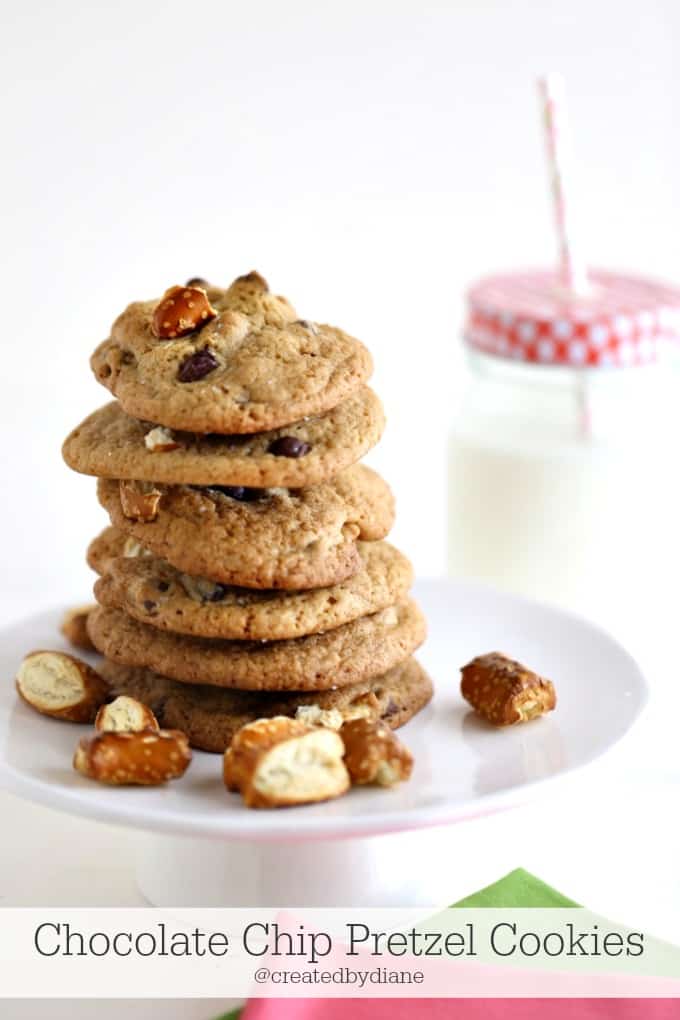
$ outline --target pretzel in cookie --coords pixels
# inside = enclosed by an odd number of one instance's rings
[[[371,690],[355,698],[348,704],[341,709],[336,708],[322,709],[317,704],[301,705],[296,710],[295,719],[302,722],[309,727],[322,727],[335,730],[340,730],[344,723],[354,719],[364,719],[377,720],[379,715],[380,707],[378,699]]]
[[[125,517],[130,520],[142,522],[147,522],[155,520],[158,514],[158,509],[163,492],[152,483],[140,481],[126,480],[120,480],[119,484],[120,500],[122,511]]]

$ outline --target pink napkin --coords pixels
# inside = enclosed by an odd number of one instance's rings
[[[254,999],[249,1001],[241,1016],[241,1020],[351,1020],[433,1020],[680,1020],[680,999],[474,999],[468,1000],[442,999],[386,999],[290,999],[286,1000]]]
[[[554,983],[547,972],[534,975],[532,988],[540,994],[545,988],[545,996],[541,998],[380,999],[376,998],[289,999],[250,999],[238,1020],[517,1020],[680,1020],[680,998],[552,998]],[[576,904],[522,869],[518,869],[492,885],[459,902],[456,906],[509,908],[572,907]],[[652,995],[675,995],[679,983],[667,978],[645,978]],[[619,975],[619,990],[623,995],[629,986],[632,995],[640,995],[640,981]],[[589,995],[591,990],[587,984],[572,986],[572,991],[578,995]],[[494,980],[490,971],[486,979]]]

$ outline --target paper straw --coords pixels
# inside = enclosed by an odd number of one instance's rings
[[[571,153],[564,81],[560,74],[549,74],[540,78],[538,83],[544,118],[556,222],[558,234],[560,261],[560,277],[562,285],[569,291],[576,294],[585,293],[588,288],[586,269],[575,241],[573,217],[573,185],[569,181],[571,166]]]

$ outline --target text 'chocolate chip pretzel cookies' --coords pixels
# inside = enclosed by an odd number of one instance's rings
[[[431,682],[412,656],[425,637],[425,620],[408,593],[413,573],[406,557],[385,541],[394,521],[394,501],[388,484],[375,472],[358,462],[381,437],[385,419],[379,399],[367,385],[373,365],[365,346],[340,329],[302,318],[286,299],[273,294],[260,274],[251,272],[223,288],[198,279],[171,286],[160,298],[130,304],[91,358],[95,377],[117,398],[78,424],[63,444],[64,459],[73,470],[98,477],[97,494],[112,523],[89,545],[87,560],[99,576],[94,587],[98,606],[84,614],[79,634],[106,657],[101,672],[108,700],[133,705],[135,717],[157,719],[162,732],[185,734],[192,747],[224,753],[242,727],[254,727],[253,786],[276,764],[300,768],[296,746],[341,751],[344,724],[361,718],[377,775],[389,772],[383,758],[396,753],[386,726],[397,729],[424,708],[432,696]],[[259,720],[275,720],[282,739],[262,747]],[[281,796],[277,804],[323,799],[298,795],[310,778],[295,772],[292,799]],[[337,761],[337,770],[344,778],[358,771]],[[147,727],[138,745],[160,739]],[[315,726],[336,734],[316,740]],[[96,737],[132,745],[114,734]],[[399,749],[399,761],[411,762],[407,751]]]

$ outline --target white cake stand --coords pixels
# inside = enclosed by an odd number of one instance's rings
[[[548,784],[588,764],[612,747],[634,723],[645,703],[648,689],[640,670],[629,654],[604,632],[576,616],[465,582],[439,580],[420,583],[415,592],[429,621],[430,636],[420,658],[435,680],[435,702],[400,732],[417,761],[411,780],[392,790],[358,789],[330,803],[276,811],[255,811],[244,808],[238,796],[226,793],[221,780],[221,756],[198,752],[185,777],[163,788],[105,788],[76,774],[70,764],[75,744],[87,728],[43,718],[18,700],[10,680],[24,654],[32,649],[65,647],[58,633],[59,610],[34,617],[2,632],[2,674],[8,678],[0,696],[0,784],[15,794],[70,812],[143,830],[137,880],[146,899],[158,906],[416,906],[437,904],[450,877],[458,822],[520,803]],[[459,667],[476,654],[501,649],[553,679],[558,693],[558,709],[545,719],[506,730],[494,730],[472,715],[458,693]]]

